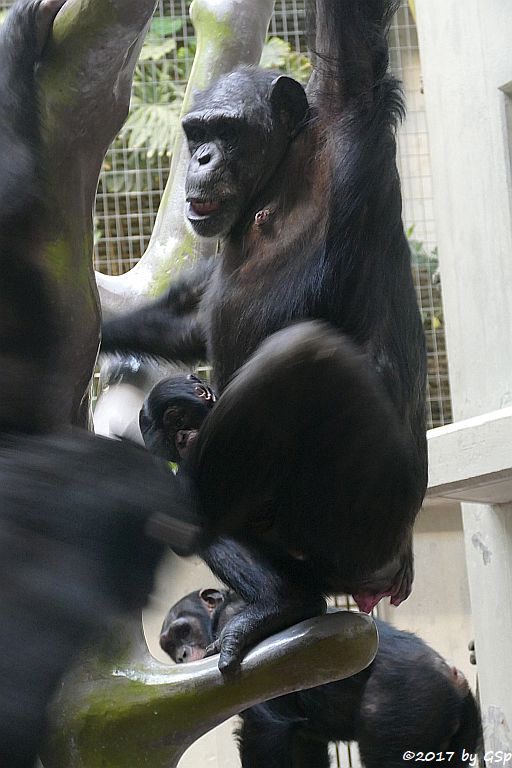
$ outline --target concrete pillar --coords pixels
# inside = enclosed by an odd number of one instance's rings
[[[510,679],[512,663],[510,630],[512,621],[512,556],[512,504],[491,506],[474,504],[462,504],[471,599],[475,620],[475,643],[480,694],[485,722],[485,750],[497,750],[512,751]]]
[[[435,205],[454,418],[460,420],[504,408],[512,403],[512,201],[511,162],[512,4],[497,0],[464,0],[416,0],[416,8],[431,150]],[[467,562],[476,639],[479,681],[487,749],[512,749],[512,505],[463,504]]]

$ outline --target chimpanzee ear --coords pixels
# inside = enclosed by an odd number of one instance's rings
[[[224,601],[224,595],[220,591],[213,588],[204,588],[199,591],[199,596],[209,613],[213,613]]]
[[[306,118],[309,112],[309,104],[303,87],[294,79],[283,75],[275,78],[271,83],[269,95],[270,103],[292,135],[298,130]]]

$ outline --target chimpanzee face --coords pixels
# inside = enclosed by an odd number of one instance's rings
[[[182,121],[191,156],[186,179],[186,217],[194,230],[200,237],[226,236],[246,210],[251,200],[260,192],[271,177],[285,154],[296,126],[307,115],[308,105],[303,88],[295,80],[253,68],[243,67],[223,77],[211,88],[199,95],[193,109]]]
[[[146,447],[152,452],[178,464],[187,457],[192,444],[204,420],[215,403],[216,398],[211,388],[193,374],[177,374],[161,381],[152,389],[145,401],[139,415],[139,424]]]
[[[170,609],[163,622],[160,634],[160,647],[177,663],[183,663],[202,659],[206,654],[206,648],[214,641],[213,628],[214,618],[218,610],[222,610],[224,602],[224,592],[213,588],[207,588],[191,593],[179,601]]]

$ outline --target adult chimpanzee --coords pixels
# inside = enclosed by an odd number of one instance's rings
[[[0,29],[0,766],[7,768],[33,768],[45,724],[46,706],[67,666],[83,642],[113,614],[142,606],[151,588],[153,573],[164,548],[145,533],[166,530],[169,542],[184,550],[191,549],[197,530],[182,520],[168,516],[180,513],[175,480],[163,462],[130,444],[97,438],[82,432],[49,435],[59,418],[52,388],[57,332],[54,313],[54,297],[41,264],[42,252],[40,226],[43,204],[39,121],[35,70],[54,19],[65,0],[17,0]]]
[[[396,81],[389,74],[386,35],[395,0],[316,0],[310,9],[310,29],[314,29],[315,68],[306,93],[293,79],[252,68],[241,68],[224,77],[198,97],[183,123],[191,154],[186,186],[188,220],[199,235],[222,238],[219,258],[194,312],[192,301],[182,313],[173,287],[162,301],[127,320],[119,319],[105,328],[106,348],[128,347],[188,360],[205,354],[212,363],[220,399],[202,427],[191,452],[190,469],[202,514],[231,526],[233,540],[220,540],[203,553],[214,573],[244,598],[248,606],[226,626],[219,641],[221,669],[237,665],[245,646],[274,630],[321,611],[325,592],[349,591],[366,610],[387,593],[396,604],[408,596],[412,579],[411,529],[424,493],[426,478],[424,339],[410,272],[410,255],[401,220],[401,196],[395,161],[394,125],[403,108]],[[149,329],[167,327],[165,335],[152,347]],[[140,340],[133,328],[141,316],[147,321]],[[326,320],[330,327],[314,324],[293,325],[308,319]],[[195,279],[186,275],[177,295],[182,293]]]
[[[363,765],[367,768],[397,768],[404,765],[404,753],[408,752],[435,764],[448,763],[455,766],[468,765],[462,761],[462,750],[475,756],[481,742],[482,730],[478,708],[464,676],[456,667],[450,667],[441,656],[414,634],[401,631],[377,619],[380,642],[376,658],[367,669],[350,678],[285,696],[251,708],[241,714],[242,722],[239,732],[239,746],[243,768],[259,768],[263,765],[273,768],[329,768],[328,741],[357,741]],[[207,648],[234,614],[241,610],[243,602],[231,592],[210,588],[191,593],[176,603],[164,618],[160,638],[160,646],[174,661],[181,663],[203,658]]]
[[[210,387],[193,374],[181,374],[177,373],[162,380],[153,387],[145,401],[139,415],[139,425],[146,447],[155,454],[163,457],[170,461],[178,463],[187,458],[193,441],[196,437],[200,427],[212,408],[216,400],[216,396]]]

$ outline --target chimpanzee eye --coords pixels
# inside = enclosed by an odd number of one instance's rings
[[[185,420],[183,416],[179,416],[176,419],[175,423],[177,428],[182,428],[185,424]]]
[[[166,427],[177,423],[177,421],[180,417],[180,411],[175,407],[170,407],[164,412],[163,417],[163,423]]]

